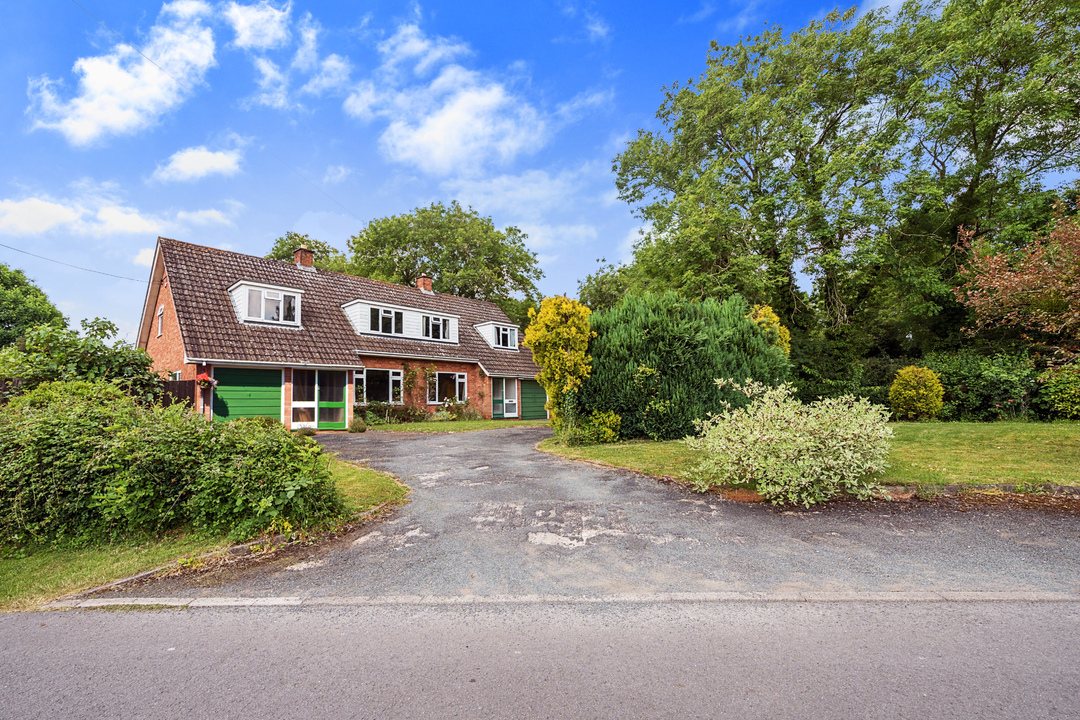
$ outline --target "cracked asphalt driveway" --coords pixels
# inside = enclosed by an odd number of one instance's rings
[[[666,593],[753,592],[1021,591],[1076,592],[1080,586],[1080,517],[1003,508],[961,512],[924,502],[843,503],[803,512],[737,503],[696,493],[630,472],[577,463],[538,452],[533,446],[551,432],[545,428],[509,428],[491,431],[447,434],[370,433],[321,435],[318,441],[343,459],[393,473],[413,488],[411,502],[383,521],[371,523],[357,538],[311,557],[258,567],[182,589],[187,594],[242,596],[517,596],[556,595],[588,598]]]

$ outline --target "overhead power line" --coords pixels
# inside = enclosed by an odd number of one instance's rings
[[[26,251],[15,247],[0,243],[0,247],[2,247],[37,258],[61,265],[84,271],[124,280],[128,280],[141,283],[145,283],[146,279],[137,279],[113,274],[79,266],[64,262]]]
[[[192,95],[220,117],[224,119],[224,115],[215,106],[195,94],[194,90],[172,75],[139,49],[127,41],[125,37],[110,27],[76,0],[70,0],[78,7],[121,41],[124,45],[128,46],[183,89]],[[295,167],[266,147],[266,152],[298,177],[362,224],[365,223],[362,219],[321,187],[310,180]]]

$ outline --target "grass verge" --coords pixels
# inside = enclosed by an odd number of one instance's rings
[[[478,420],[472,421],[461,420],[457,421],[432,421],[370,426],[371,430],[397,432],[446,433],[459,432],[469,432],[514,427],[543,427],[549,424],[549,420]]]
[[[889,469],[879,482],[886,485],[920,485],[924,486],[1041,483],[1080,487],[1080,423],[951,423],[893,423],[894,434]],[[564,447],[547,438],[539,445],[540,449],[570,458],[598,461],[647,473],[684,478],[700,457],[681,441],[637,441],[581,447]]]
[[[0,557],[0,612],[31,610],[57,597],[81,591],[173,562],[200,555],[230,545],[224,536],[208,537],[176,532],[162,538],[145,538],[83,548],[63,548],[41,547],[30,549],[24,556]],[[392,476],[332,458],[331,471],[338,486],[345,498],[351,516],[384,503],[396,504],[404,501],[409,490]]]

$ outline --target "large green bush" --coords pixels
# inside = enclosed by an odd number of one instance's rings
[[[583,419],[595,411],[613,412],[621,418],[621,437],[683,438],[694,431],[694,421],[721,411],[725,404],[745,405],[746,397],[716,385],[715,378],[752,379],[771,385],[785,381],[790,369],[786,355],[748,315],[751,309],[741,296],[735,295],[720,303],[713,299],[692,302],[667,293],[628,296],[618,307],[592,314],[590,321],[596,336],[589,345],[593,371],[578,393],[579,414]]]
[[[695,487],[702,492],[718,484],[750,484],[770,502],[808,505],[825,501],[845,492],[866,499],[875,488],[873,477],[886,469],[892,431],[887,424],[889,414],[886,408],[852,396],[829,398],[806,404],[794,399],[791,385],[768,388],[758,383],[733,386],[753,399],[745,408],[731,409],[698,424],[700,435],[687,441],[689,447],[703,451],[705,457],[693,474]]]
[[[945,392],[940,418],[944,420],[987,421],[1028,417],[1033,399],[1038,391],[1037,370],[1034,362],[1025,355],[1000,353],[992,356],[981,355],[966,350],[962,351],[929,353],[920,363],[938,373]]]
[[[1038,377],[1041,384],[1040,399],[1049,416],[1055,419],[1080,419],[1080,363],[1049,368]]]
[[[0,408],[0,545],[37,541],[86,542],[137,532],[157,533],[170,528],[189,524],[200,530],[229,533],[235,538],[251,537],[280,518],[300,527],[321,524],[340,512],[341,501],[330,477],[326,459],[314,441],[289,432],[281,424],[251,420],[214,424],[180,406],[142,405],[111,383],[47,382]]]

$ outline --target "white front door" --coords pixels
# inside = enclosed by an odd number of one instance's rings
[[[517,381],[514,379],[505,379],[504,394],[504,417],[518,417],[517,387]]]

